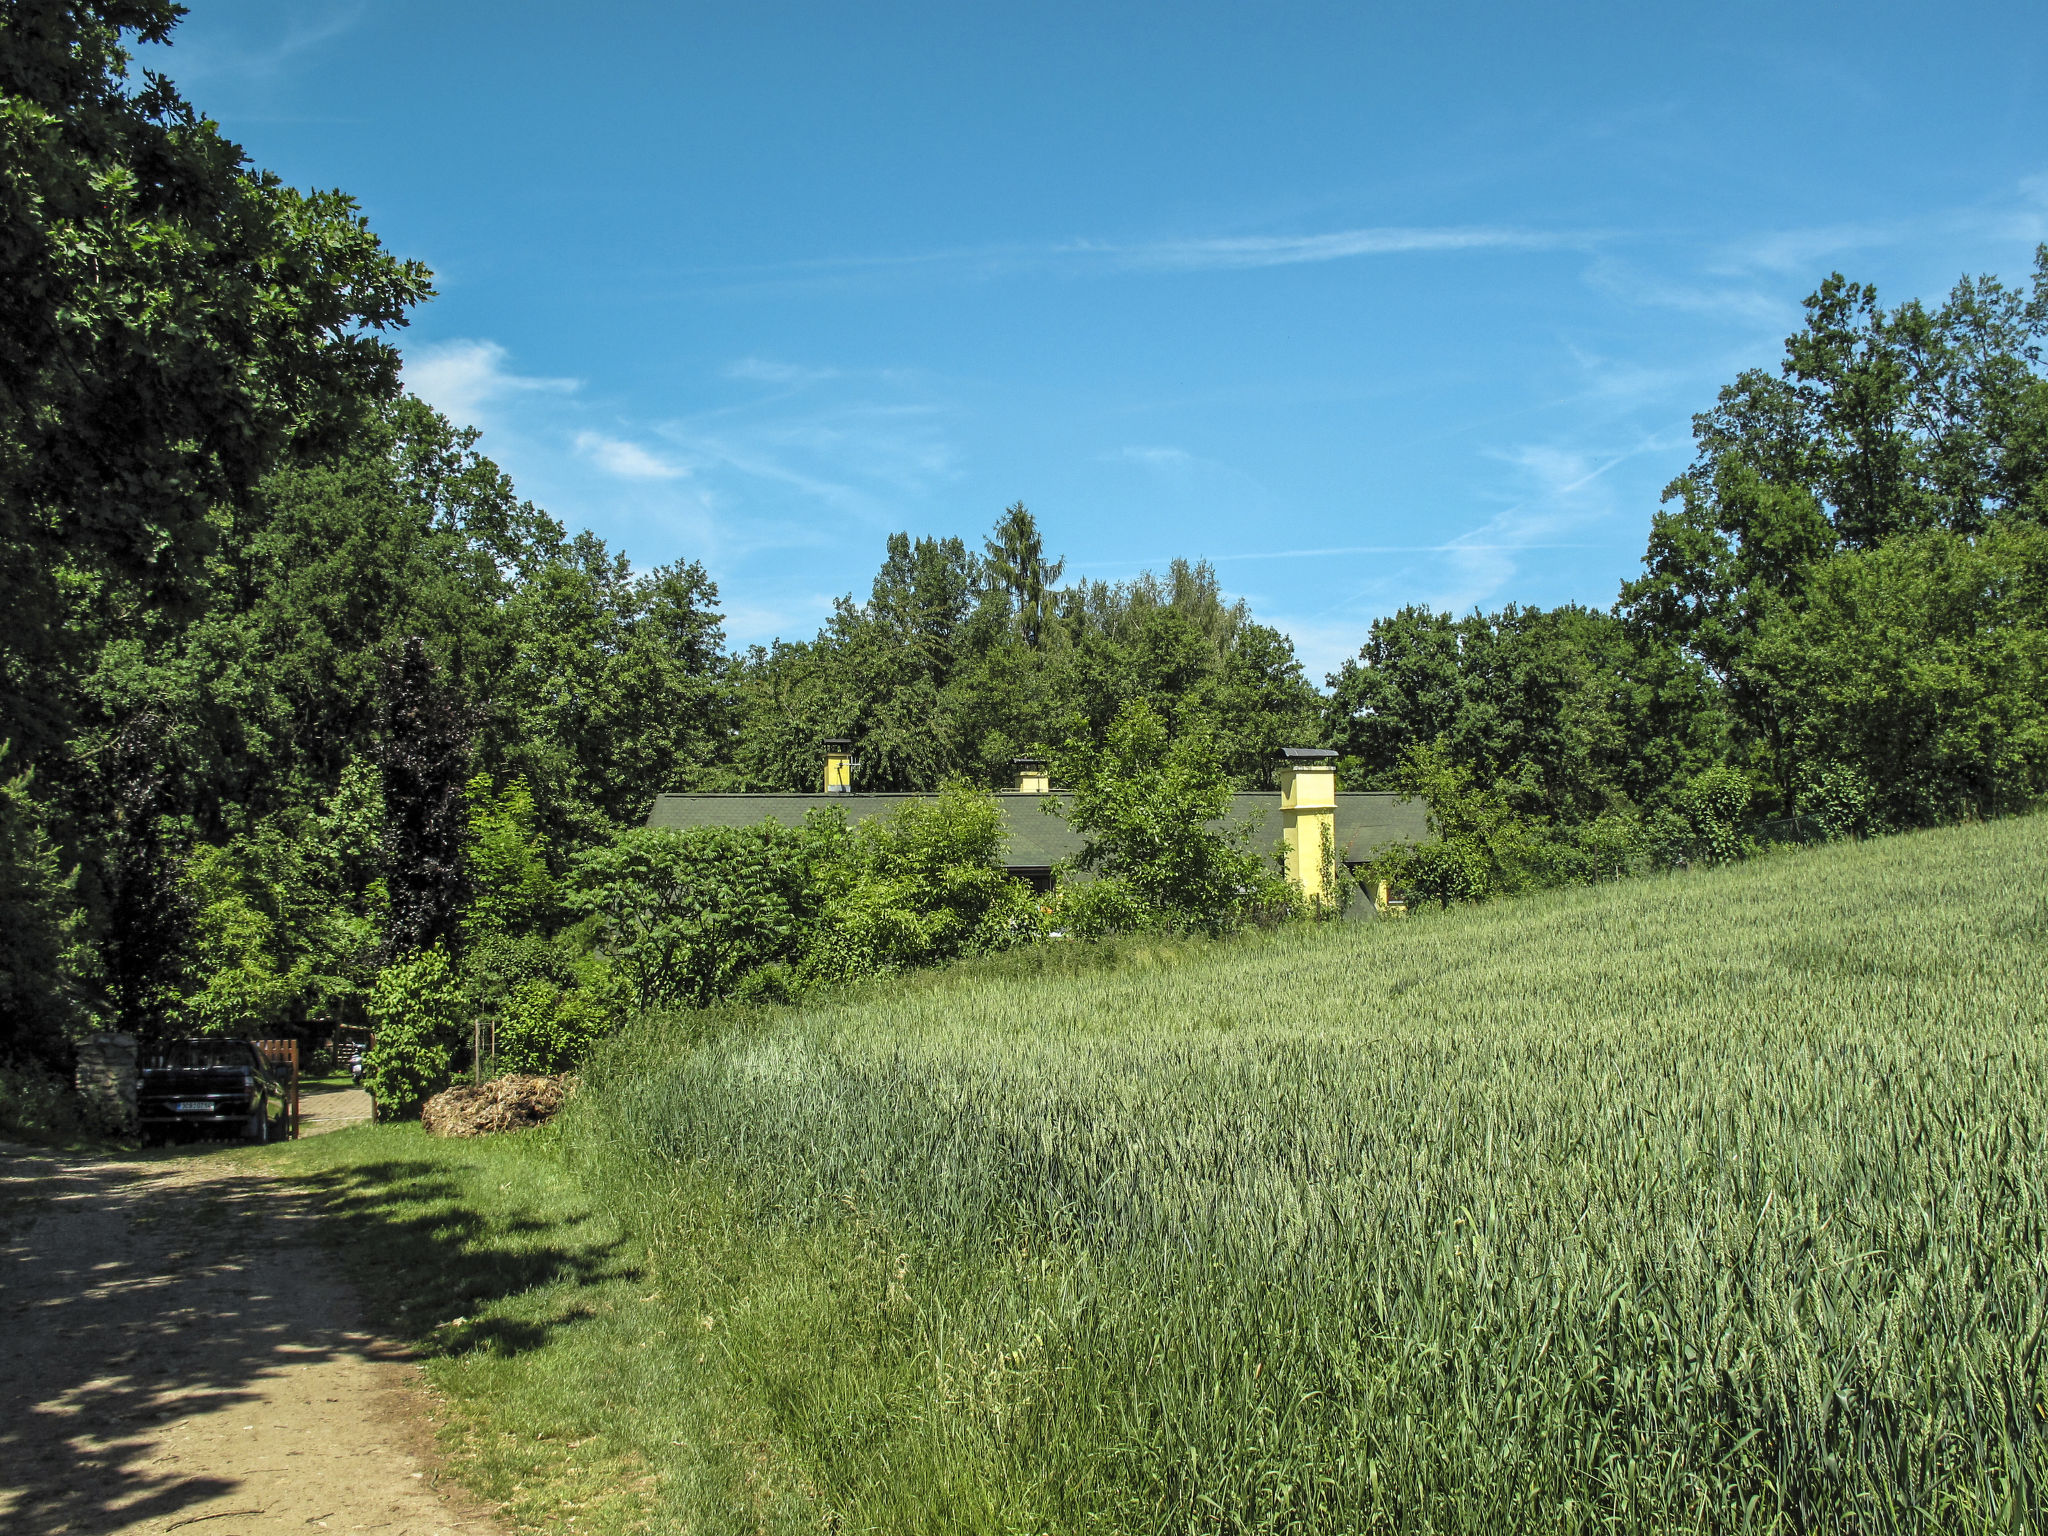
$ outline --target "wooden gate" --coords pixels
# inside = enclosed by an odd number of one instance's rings
[[[288,1139],[298,1139],[300,1129],[300,1043],[297,1039],[256,1040],[257,1047],[276,1068],[289,1070]]]

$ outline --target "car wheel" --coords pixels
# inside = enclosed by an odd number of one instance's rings
[[[252,1112],[244,1134],[244,1139],[261,1144],[268,1143],[270,1122],[260,1103]]]

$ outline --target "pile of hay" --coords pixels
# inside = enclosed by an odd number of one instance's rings
[[[422,1108],[422,1125],[432,1135],[447,1137],[469,1137],[539,1125],[556,1114],[573,1089],[568,1077],[509,1075],[477,1085],[458,1085],[428,1099]]]

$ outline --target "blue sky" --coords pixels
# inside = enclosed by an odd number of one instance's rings
[[[864,594],[892,529],[980,538],[1009,501],[1028,503],[1071,573],[1119,579],[1178,555],[1215,560],[1225,586],[1291,635],[1315,678],[1357,649],[1372,618],[1404,604],[1607,603],[1638,564],[1660,487],[1690,460],[1689,420],[1740,367],[1774,363],[1802,299],[1831,269],[1877,283],[1887,300],[1939,296],[1966,270],[2022,279],[2048,227],[2048,7],[2031,3],[1916,5],[783,5],[189,0],[193,14],[150,62],[287,181],[352,192],[391,248],[434,267],[440,294],[402,337],[411,387],[469,423],[527,496],[648,564],[698,558],[720,583],[734,642],[811,634],[838,593]]]

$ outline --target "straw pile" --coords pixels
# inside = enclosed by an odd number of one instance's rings
[[[422,1110],[422,1125],[431,1134],[444,1137],[469,1137],[524,1128],[545,1122],[557,1112],[572,1091],[568,1077],[509,1075],[477,1085],[456,1085],[427,1100]]]

